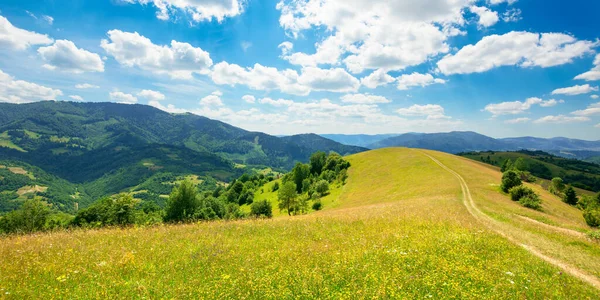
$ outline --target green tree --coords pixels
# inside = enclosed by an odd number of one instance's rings
[[[303,183],[304,180],[310,177],[310,166],[306,164],[299,163],[298,162],[292,170],[292,175],[293,181],[296,186],[296,190],[298,194],[302,193]]]
[[[514,171],[508,171],[503,174],[501,188],[503,192],[508,193],[510,189],[516,186],[518,186],[522,184],[522,182],[518,174]]]
[[[263,201],[258,201],[253,203],[251,207],[251,215],[256,217],[260,217],[263,216],[269,218],[273,217],[272,216],[272,206],[270,202],[266,200],[261,200]]]
[[[510,159],[506,159],[503,163],[501,167],[501,172],[503,172],[503,173],[511,169],[512,165],[512,161]]]
[[[526,171],[528,170],[526,161],[525,160],[523,157],[519,157],[514,163],[512,166],[512,169],[515,170],[522,171]]]
[[[272,187],[272,192],[274,192],[278,190],[279,190],[280,186],[279,182],[278,181],[274,183]]]
[[[315,188],[317,193],[322,196],[325,195],[329,192],[329,184],[326,180],[322,180],[318,182],[317,183]]]
[[[549,187],[548,190],[552,193],[556,195],[560,195],[564,190],[565,189],[565,185],[561,177],[556,177],[552,179]]]
[[[0,230],[9,233],[30,233],[45,230],[47,221],[52,213],[48,204],[36,197],[35,199],[25,201],[20,209],[11,212],[0,218]]]
[[[320,175],[327,161],[327,155],[326,153],[321,151],[316,151],[318,152],[313,153],[310,158],[310,169],[311,173],[317,176]]]
[[[568,186],[566,190],[562,201],[570,205],[576,205],[578,201],[578,198],[576,192],[572,186]]]
[[[278,193],[279,207],[280,210],[285,210],[289,213],[287,214],[291,216],[291,212],[295,210],[298,204],[297,197],[297,189],[296,185],[292,182],[287,182],[280,188]]]
[[[186,179],[179,186],[174,188],[167,202],[165,217],[165,221],[170,222],[177,222],[186,221],[192,219],[197,208],[198,208],[199,204],[197,197],[197,189],[193,182]]]

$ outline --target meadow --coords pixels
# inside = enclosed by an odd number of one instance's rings
[[[373,298],[550,298],[595,299],[600,291],[590,284],[539,258],[518,244],[525,244],[595,278],[600,277],[600,245],[581,234],[589,230],[578,210],[563,203],[556,197],[535,186],[544,201],[542,212],[526,209],[499,192],[500,173],[492,167],[463,158],[437,152],[396,148],[359,153],[346,158],[352,163],[346,185],[334,188],[324,203],[324,210],[293,218],[281,213],[273,219],[210,222],[182,225],[162,225],[154,227],[61,232],[1,238],[0,243],[0,297],[5,298],[214,298],[315,298],[338,299]],[[424,154],[430,155],[461,175],[468,185],[476,206],[493,220],[487,223],[472,215],[467,208],[459,180]],[[275,200],[268,183],[265,187],[264,199]]]

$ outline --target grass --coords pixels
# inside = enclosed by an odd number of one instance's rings
[[[347,184],[332,194],[323,211],[296,217],[280,216],[270,220],[250,220],[136,228],[65,232],[3,238],[0,244],[0,294],[7,298],[270,298],[430,298],[564,298],[577,299],[596,298],[598,290],[566,274],[485,227],[468,213],[463,204],[461,190],[457,180],[418,151],[406,149],[380,149],[347,157],[352,164]],[[491,183],[499,182],[499,173],[472,161],[434,152],[429,153],[461,174],[468,182],[476,202],[483,210],[503,217],[508,224],[526,232],[525,238],[536,236],[555,243],[577,256],[594,259],[599,245],[576,239],[555,242],[562,237],[535,225],[516,220],[515,213],[531,216],[543,216],[562,226],[585,229],[578,213],[543,194],[544,213],[526,210],[499,193]],[[271,193],[263,193],[264,197],[273,197]]]

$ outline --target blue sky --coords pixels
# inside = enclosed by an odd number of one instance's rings
[[[600,139],[600,54],[600,20],[597,16],[600,2],[585,0],[564,1],[504,0],[400,0],[374,4],[367,0],[297,0],[293,1],[185,0],[28,1],[22,0],[4,0],[0,5],[0,101],[18,103],[53,99],[92,102],[106,101],[146,104],[174,113],[190,112],[221,120],[243,128],[275,134],[316,133],[390,133],[470,130],[496,137],[525,136],[555,137],[562,136],[595,140]]]

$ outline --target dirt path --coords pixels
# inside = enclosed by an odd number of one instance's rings
[[[561,227],[555,226],[538,221],[525,216],[519,215],[516,216],[523,220],[524,220],[537,225],[554,231],[559,232],[570,235],[580,238],[587,239],[586,235],[584,233],[574,230]]]
[[[492,230],[514,243],[522,247],[532,254],[561,269],[565,272],[586,282],[600,290],[600,280],[596,277],[586,273],[586,272],[554,258],[548,256],[542,253],[537,249],[532,246],[528,245],[522,243],[512,236],[502,231],[500,223],[481,211],[475,204],[467,184],[463,177],[459,174],[442,163],[438,160],[424,152],[419,151],[424,155],[430,158],[434,162],[453,175],[459,180],[461,186],[463,197],[463,202],[470,214],[474,216],[478,220],[486,224]]]

